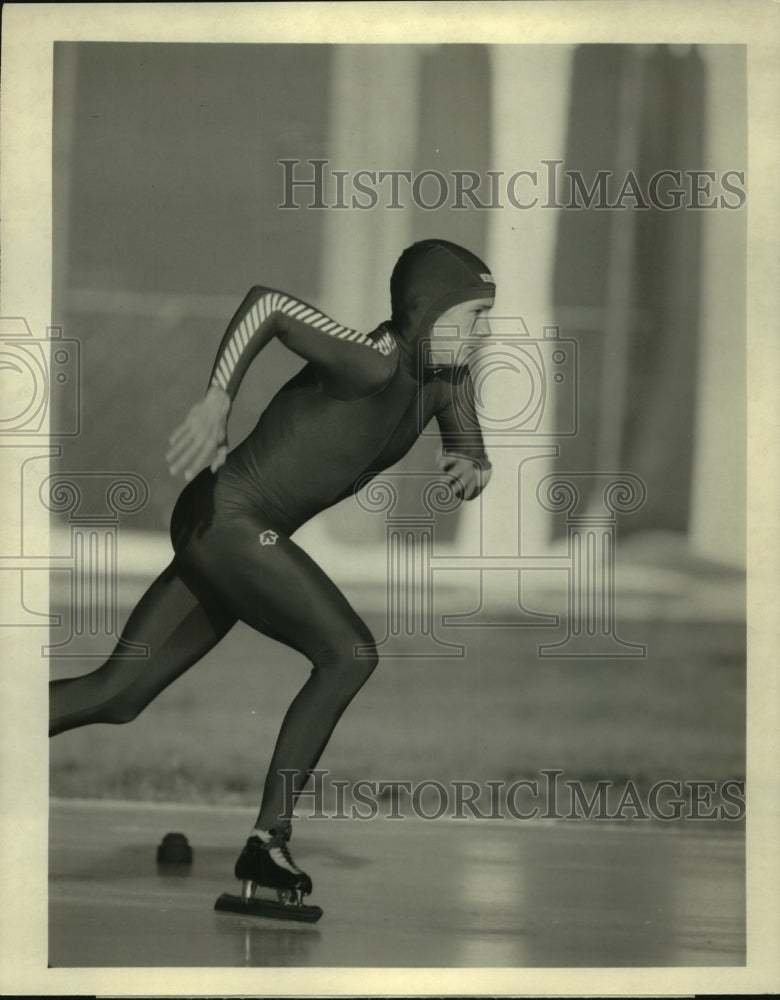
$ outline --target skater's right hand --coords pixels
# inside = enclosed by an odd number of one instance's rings
[[[217,386],[211,386],[205,397],[191,408],[185,420],[169,438],[170,447],[166,455],[171,475],[177,475],[182,471],[189,482],[207,463],[213,473],[224,463],[227,453],[227,422],[231,404],[229,395]]]

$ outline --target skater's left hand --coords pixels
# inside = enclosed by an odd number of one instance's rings
[[[227,394],[216,386],[212,386],[204,397],[191,408],[185,420],[169,438],[170,447],[166,456],[171,474],[176,475],[183,471],[187,480],[191,479],[207,464],[214,473],[224,463],[227,453],[227,422],[232,402]]]
[[[485,466],[473,460],[462,456],[445,453],[441,455],[437,463],[438,469],[452,477],[456,482],[456,495],[468,501],[476,498],[487,485],[491,477],[492,469],[490,465]]]

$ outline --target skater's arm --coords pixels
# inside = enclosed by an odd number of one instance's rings
[[[442,440],[442,453],[438,461],[439,470],[453,476],[459,483],[459,494],[467,500],[475,499],[486,488],[492,473],[492,467],[485,450],[483,438],[476,411],[473,383],[468,367],[453,369],[451,380],[441,382],[442,402],[436,416]]]
[[[295,297],[256,285],[249,292],[230,322],[218,348],[205,397],[193,406],[184,422],[171,437],[167,458],[172,476],[183,472],[188,480],[208,464],[213,472],[223,464],[227,454],[227,423],[231,406],[244,376],[254,358],[275,337],[300,356],[316,366],[325,392],[339,399],[354,399],[377,392],[390,380],[397,366],[399,353],[394,337],[382,327],[368,334],[342,326]]]
[[[210,378],[210,386],[223,390],[230,399],[234,399],[244,375],[257,354],[275,337],[291,350],[317,367],[326,391],[340,398],[356,398],[377,392],[389,381],[398,363],[398,349],[393,337],[381,327],[368,334],[345,327],[295,297],[260,286],[251,289],[231,321],[220,344]]]

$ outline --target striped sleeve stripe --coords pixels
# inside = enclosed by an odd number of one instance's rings
[[[246,317],[241,323],[236,333],[231,341],[231,346],[237,346],[239,350],[245,349],[257,327],[253,327],[248,321]]]
[[[380,336],[373,338],[361,332],[341,325],[312,307],[281,293],[269,292],[260,297],[251,308],[232,335],[218,364],[214,379],[222,389],[226,389],[242,353],[261,326],[272,313],[279,311],[322,332],[340,339],[361,343],[376,350],[385,357],[395,350],[395,341],[387,331],[383,330]]]
[[[284,311],[293,318],[297,318],[300,313],[304,311],[307,308],[304,304],[300,303],[289,308],[285,308]]]
[[[230,369],[223,363],[221,363],[217,371],[216,376],[217,380],[222,388],[226,390],[230,375]]]

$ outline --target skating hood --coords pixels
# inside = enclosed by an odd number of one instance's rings
[[[495,296],[495,280],[486,264],[467,249],[445,240],[429,239],[414,244],[405,250],[396,263],[390,282],[393,327],[400,335],[403,345],[415,353],[420,340],[430,336],[433,323],[443,312],[460,303],[474,299]]]

